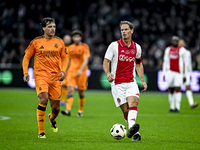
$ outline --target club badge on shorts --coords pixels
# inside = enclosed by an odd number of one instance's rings
[[[117,102],[120,104],[121,103],[121,99],[119,98],[117,98]]]

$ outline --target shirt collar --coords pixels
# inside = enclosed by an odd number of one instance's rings
[[[44,38],[45,38],[43,34],[42,36]],[[55,37],[54,35],[53,38]]]
[[[119,41],[118,39],[118,43],[119,43],[121,47],[127,47],[122,40],[122,37]],[[131,39],[131,46],[127,48],[134,48],[133,41]]]

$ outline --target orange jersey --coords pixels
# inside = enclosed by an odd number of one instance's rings
[[[34,55],[34,70],[35,78],[39,77],[42,78],[47,78],[51,80],[59,80],[59,73],[62,71],[66,71],[63,69],[67,67],[61,66],[61,62],[65,59],[66,59],[66,51],[65,46],[63,40],[58,37],[55,36],[54,38],[50,39],[49,40],[44,38],[41,35],[33,40],[25,51],[25,53],[31,57]]]
[[[77,71],[81,68],[83,61],[83,60],[85,57],[89,58],[90,56],[90,50],[88,45],[84,43],[82,43],[78,45],[73,44],[68,47],[68,56],[70,60],[70,63],[69,70]],[[89,67],[87,65],[84,70],[85,70]]]
[[[65,85],[66,87],[67,83],[66,84],[67,73],[65,77],[66,78],[62,81],[62,85]],[[66,67],[68,65],[68,61],[69,61],[68,55],[67,54],[67,58],[65,62],[63,63],[66,63]],[[65,47],[67,51],[68,49],[68,48],[70,45],[66,46]]]
[[[67,57],[66,57],[66,64],[68,64],[69,58],[67,54]],[[65,45],[65,48],[67,52],[70,45],[67,46]],[[67,65],[66,66],[67,66]]]

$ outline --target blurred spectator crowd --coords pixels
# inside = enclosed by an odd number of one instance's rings
[[[64,0],[38,0],[30,1],[20,0],[16,1],[10,0],[0,0],[0,67],[9,66],[21,66],[21,64],[24,52],[31,40],[42,34],[40,27],[41,20],[45,17],[51,17],[55,19],[57,27],[56,35],[62,38],[65,34],[70,34],[73,30],[78,29],[83,32],[83,41],[89,45],[91,52],[91,56],[89,64],[91,69],[102,69],[102,63],[105,52],[109,44],[113,41],[120,39],[120,35],[119,22],[122,20],[127,20],[133,23],[134,29],[133,40],[142,46],[142,58],[143,64],[146,69],[157,70],[162,68],[163,53],[165,48],[171,44],[171,36],[176,35],[185,40],[187,44],[187,49],[191,50],[193,63],[193,69],[200,69],[200,1],[196,0],[131,0],[127,1],[121,0],[98,0],[94,1],[90,0],[84,1],[78,0],[74,1]]]

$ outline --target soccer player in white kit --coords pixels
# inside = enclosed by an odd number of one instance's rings
[[[187,50],[183,47],[178,46],[179,37],[175,36],[173,36],[172,39],[172,46],[170,46],[165,49],[163,65],[164,79],[163,78],[164,82],[167,74],[167,83],[169,91],[168,97],[169,99],[170,108],[169,112],[178,112],[180,111],[181,99],[182,96],[181,91],[181,86],[186,79],[185,80],[184,69],[185,71],[184,63],[186,60],[186,56]]]
[[[196,102],[194,102],[193,95],[193,93],[190,88],[190,78],[192,71],[192,66],[191,53],[188,49],[187,52],[186,56],[187,58],[185,63],[186,67],[184,68],[186,68],[185,72],[186,76],[186,82],[185,80],[184,84],[186,87],[186,94],[190,108],[194,108],[198,106],[198,103]],[[178,45],[186,48],[186,44],[184,40],[182,39],[180,39]]]
[[[144,88],[141,92],[145,92],[147,88],[147,85],[144,79],[143,66],[141,60],[141,53],[142,51],[140,45],[132,41],[132,35],[134,31],[133,26],[130,22],[126,21],[121,21],[120,24],[121,35],[122,37],[120,40],[112,42],[109,46],[106,52],[103,63],[103,68],[107,76],[107,80],[111,83],[111,89],[112,93],[115,103],[116,107],[120,107],[123,113],[125,119],[128,124],[129,128],[127,135],[128,138],[134,137],[132,141],[140,141],[141,137],[139,132],[139,124],[136,124],[137,110],[139,99],[139,91],[138,86],[135,79],[136,74],[135,73],[135,68]],[[110,61],[111,63],[111,72],[109,71]]]

